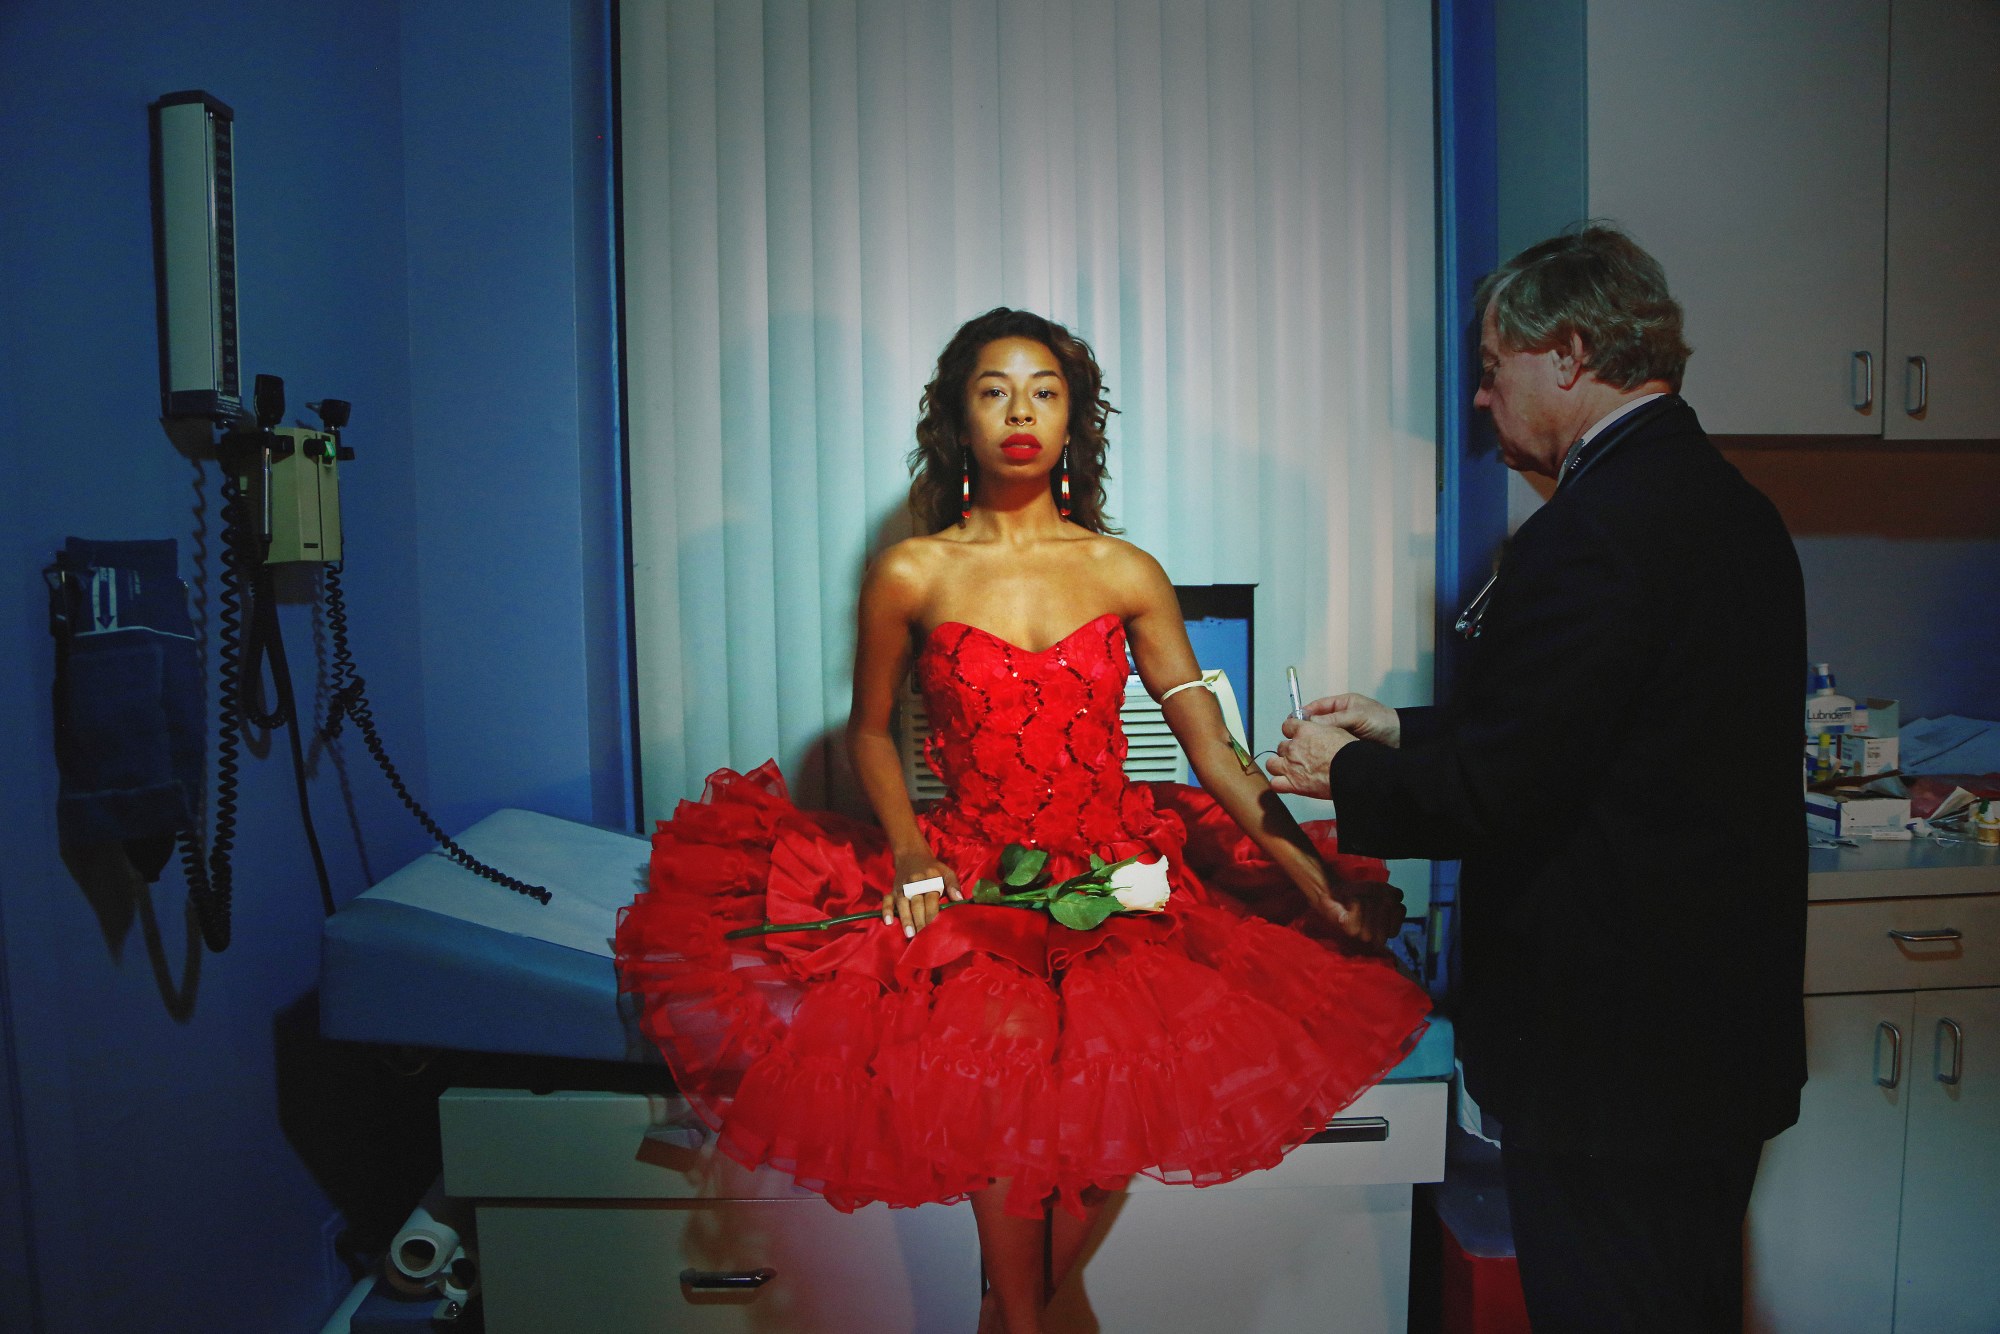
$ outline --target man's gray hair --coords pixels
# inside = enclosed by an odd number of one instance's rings
[[[1662,267],[1650,255],[1616,227],[1594,222],[1526,249],[1481,281],[1475,307],[1483,313],[1491,304],[1501,345],[1506,350],[1539,352],[1567,345],[1573,332],[1583,344],[1586,366],[1600,381],[1625,391],[1651,380],[1662,380],[1678,393],[1691,350],[1682,337],[1682,307],[1670,296]]]

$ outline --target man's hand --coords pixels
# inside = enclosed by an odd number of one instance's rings
[[[1287,739],[1277,747],[1275,755],[1265,763],[1272,789],[1277,792],[1325,799],[1329,797],[1328,766],[1333,755],[1358,737],[1340,727],[1319,721],[1305,721],[1287,718],[1282,729]]]
[[[1356,738],[1378,742],[1393,748],[1400,744],[1400,720],[1396,710],[1364,695],[1356,693],[1345,693],[1314,700],[1304,708],[1309,718],[1343,729]]]

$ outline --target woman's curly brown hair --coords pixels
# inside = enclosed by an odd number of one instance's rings
[[[1070,522],[1096,533],[1116,533],[1104,514],[1106,466],[1106,425],[1113,408],[1104,390],[1102,373],[1089,346],[1062,325],[1030,312],[1000,306],[961,325],[939,356],[934,376],[922,393],[916,446],[907,459],[913,477],[910,504],[923,531],[935,532],[960,521],[960,488],[965,463],[966,390],[981,350],[995,340],[1011,337],[1029,338],[1048,348],[1058,363],[1069,393],[1068,464],[1071,488]],[[1058,492],[1058,471],[1049,474],[1052,495]]]

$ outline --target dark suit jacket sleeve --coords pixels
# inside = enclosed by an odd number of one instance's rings
[[[1551,841],[1640,724],[1638,684],[1658,633],[1650,627],[1643,574],[1578,506],[1551,505],[1519,533],[1489,612],[1469,686],[1448,711],[1409,710],[1401,749],[1360,741],[1340,749],[1328,768],[1343,849],[1371,856],[1448,859],[1499,851],[1529,853]]]
[[[1431,706],[1417,706],[1397,709],[1402,745],[1411,746],[1424,744],[1434,737],[1440,725],[1439,710]]]

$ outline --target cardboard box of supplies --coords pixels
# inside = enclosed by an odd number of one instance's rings
[[[1810,831],[1826,836],[1862,839],[1881,838],[1908,838],[1912,835],[1903,827],[1911,818],[1909,797],[1888,797],[1872,792],[1844,792],[1835,793],[1809,792],[1805,796],[1807,824]]]
[[[1871,734],[1849,732],[1838,737],[1837,765],[1840,773],[1854,775],[1872,775],[1884,773],[1899,768],[1900,738],[1895,736],[1879,737]]]
[[[1864,735],[1880,739],[1893,738],[1898,735],[1900,727],[1900,705],[1898,700],[1871,697],[1858,702],[1847,727],[1847,734]]]

